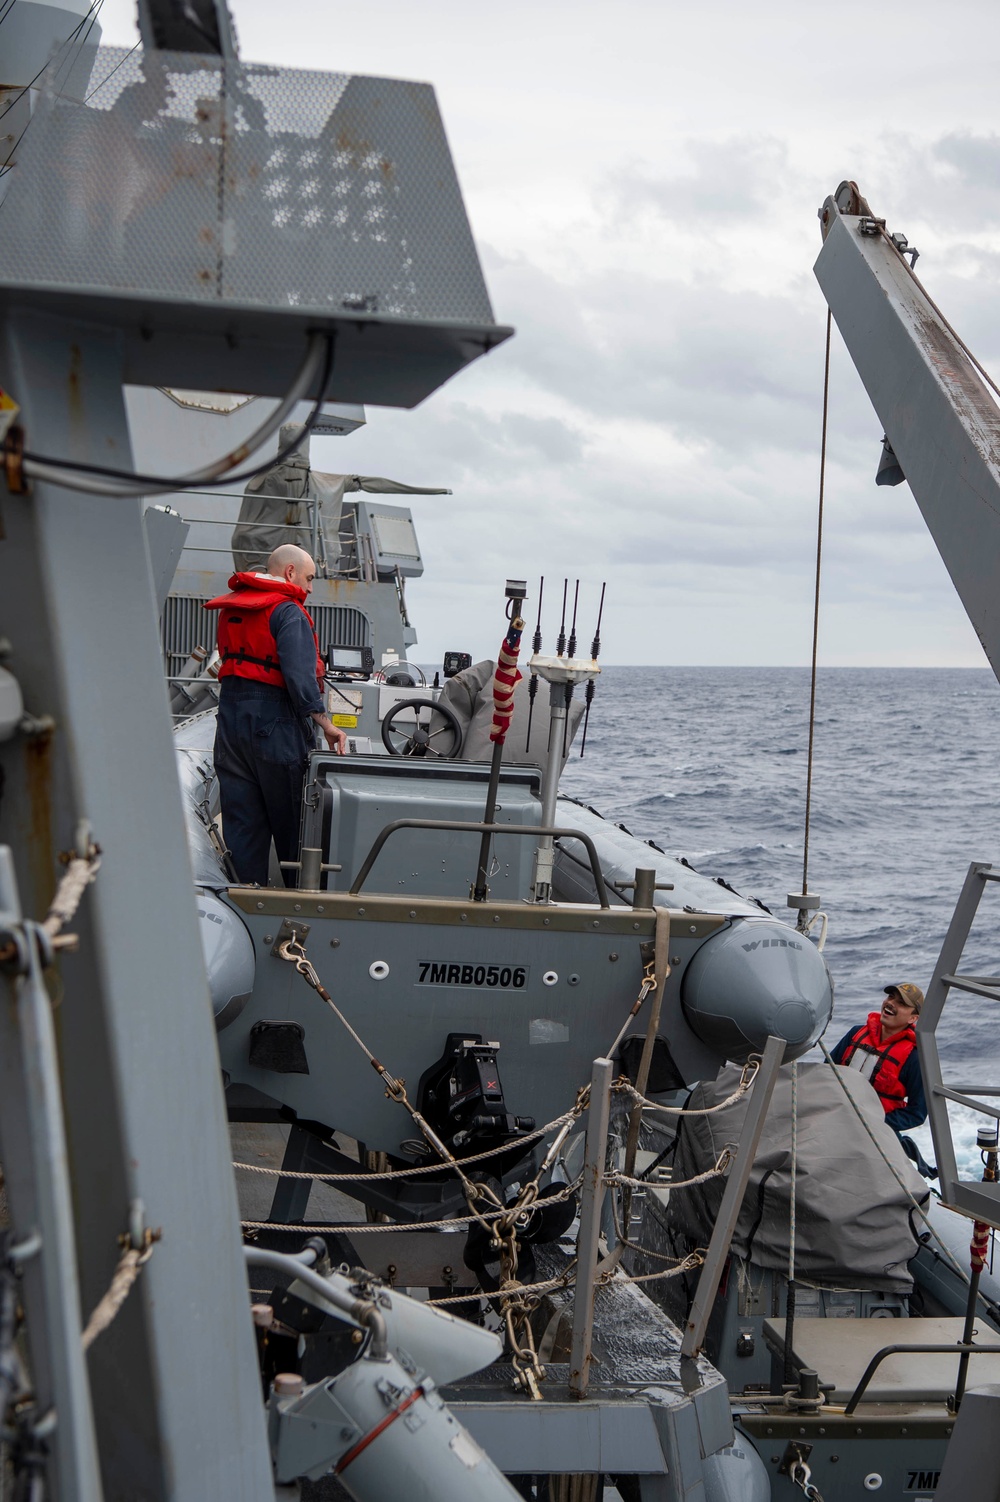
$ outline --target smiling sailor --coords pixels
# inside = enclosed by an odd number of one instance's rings
[[[343,755],[347,736],[326,715],[323,693],[325,671],[311,617],[305,607],[316,573],[315,561],[304,549],[285,543],[270,554],[266,573],[237,572],[229,579],[231,593],[209,601],[204,608],[219,611],[220,694],[215,745],[215,766],[219,781],[223,832],[240,882],[267,885],[270,841],[272,837],[279,861],[295,861],[304,772],[313,741],[310,720],[319,726],[331,750]]]
[[[869,1014],[865,1025],[849,1030],[832,1051],[833,1062],[859,1071],[869,1080],[879,1097],[886,1115],[886,1123],[899,1134],[922,1124],[928,1116],[916,1042],[915,1026],[924,998],[922,990],[912,982],[899,982],[884,987],[885,999],[879,1011]],[[937,1176],[923,1161],[915,1144],[908,1138],[900,1137],[904,1148],[927,1178]]]

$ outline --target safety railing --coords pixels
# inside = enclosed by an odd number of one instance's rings
[[[947,1102],[952,1101],[1000,1123],[1000,1087],[994,1082],[945,1084],[935,1033],[952,990],[1000,1003],[1000,976],[981,976],[959,973],[964,949],[987,884],[1000,881],[1000,872],[994,872],[989,863],[972,862],[956,906],[915,1028],[943,1202],[963,1214],[1000,1228],[1000,1184],[962,1179],[959,1174]]]
[[[486,823],[479,821],[451,821],[413,818],[392,821],[380,831],[353,881],[349,891],[351,896],[358,895],[387,840],[394,834],[403,829],[416,829],[439,832],[508,834],[538,838],[544,836],[576,840],[584,846],[588,854],[599,904],[604,909],[610,909],[610,901],[594,843],[588,834],[573,829],[546,826]]]

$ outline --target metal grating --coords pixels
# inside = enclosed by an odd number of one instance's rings
[[[101,49],[86,104],[72,103],[43,88],[0,214],[0,263],[4,282],[280,309],[491,324],[492,313],[433,90],[429,85],[238,63],[197,55]]]
[[[167,599],[162,617],[161,638],[166,671],[168,675],[177,673],[198,644],[212,652],[216,646],[217,615],[203,609],[207,597],[170,594]],[[353,607],[310,604],[309,609],[314,620],[322,651],[331,643],[353,646],[368,646],[372,644],[371,623],[363,612]]]
[[[351,607],[314,605],[307,602],[307,607],[314,620],[321,650],[325,651],[326,647],[331,644],[355,646],[372,646],[371,624],[367,616],[359,610]]]
[[[161,640],[167,674],[177,673],[197,645],[203,646],[211,653],[216,647],[217,614],[203,609],[207,596],[186,596],[169,594],[165,603],[161,626]]]

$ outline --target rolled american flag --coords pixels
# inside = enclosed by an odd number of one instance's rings
[[[523,623],[519,616],[512,622],[500,649],[493,684],[494,709],[490,741],[502,745],[510,727],[514,711],[514,690],[522,675],[517,667]]]

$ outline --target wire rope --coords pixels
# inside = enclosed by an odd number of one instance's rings
[[[86,34],[79,43],[81,47],[85,44],[103,6],[105,0],[95,0],[75,28],[63,42],[54,56],[50,56],[29,82],[19,88],[15,95],[0,113],[0,121],[38,81],[49,68],[59,64],[53,77],[58,77],[65,63],[65,59],[59,61],[63,50],[76,40],[83,27],[87,27]],[[0,169],[6,168],[31,123],[30,119],[21,134],[13,144]],[[0,21],[6,17],[6,11]]]
[[[816,695],[823,531],[825,494],[825,478],[827,447],[832,312],[828,307],[826,325],[819,489],[811,662],[806,794],[804,820],[802,894],[808,894],[808,868],[814,759]]]
[[[297,451],[319,418],[326,397],[333,368],[335,335],[313,331],[306,356],[288,393],[263,425],[237,450],[202,471],[179,477],[152,476],[68,460],[47,458],[25,451],[22,465],[26,475],[69,489],[118,498],[138,495],[167,494],[197,485],[213,488],[244,482],[281,464]],[[219,475],[220,467],[231,460],[237,462],[262,444],[284,420],[311,385],[320,359],[322,363],[317,399],[300,432],[286,447],[257,466],[234,474],[229,468]],[[208,471],[214,472],[219,478],[204,478]],[[101,483],[102,479],[129,484]]]

